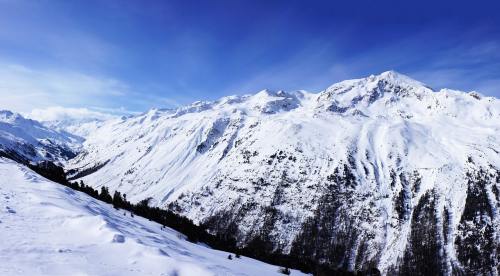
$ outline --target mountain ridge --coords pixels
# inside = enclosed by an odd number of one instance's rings
[[[227,96],[215,101],[201,101],[174,109],[152,109],[142,114],[105,121],[86,137],[78,156],[64,163],[69,177],[98,189],[103,186],[125,193],[133,204],[148,198],[151,205],[171,210],[204,226],[211,232],[233,238],[242,246],[259,249],[266,253],[288,254],[301,259],[312,259],[348,271],[368,271],[375,267],[384,274],[488,274],[497,275],[500,268],[498,258],[500,217],[497,210],[500,206],[500,100],[474,92],[468,93],[446,89],[436,90],[392,70],[381,74],[337,83],[318,93],[263,90],[253,95]],[[480,252],[474,249],[477,244],[486,249]],[[480,235],[484,229],[490,231],[488,235]]]
[[[323,100],[326,101],[334,96],[339,97],[344,94],[351,92],[365,92],[361,95],[355,94],[348,98],[348,102],[356,104],[366,98],[371,98],[370,101],[376,100],[372,92],[376,92],[377,85],[381,83],[392,87],[411,88],[411,91],[401,90],[395,91],[390,89],[385,90],[391,93],[398,99],[407,96],[416,96],[420,101],[425,97],[437,97],[446,98],[450,97],[455,98],[468,96],[479,101],[494,102],[499,100],[494,97],[487,97],[475,91],[467,92],[444,88],[437,91],[426,85],[407,76],[392,70],[377,75],[373,75],[363,78],[347,80],[336,83],[321,91],[316,93],[302,90],[287,92],[283,90],[276,90],[264,89],[254,94],[236,95],[222,97],[216,100],[210,101],[196,101],[192,103],[181,107],[164,109],[160,108],[153,108],[137,116],[140,116],[151,112],[152,113],[176,116],[181,116],[187,113],[194,112],[201,112],[208,109],[219,108],[222,106],[241,103],[247,101],[251,101],[259,111],[259,106],[270,102],[278,106],[278,111],[280,103],[288,104],[288,108],[293,107],[298,107],[298,104],[303,104],[300,99],[315,97],[318,102]],[[357,91],[352,91],[348,88],[358,87],[364,88]],[[266,113],[265,106],[260,110]],[[272,110],[267,113],[275,113]]]

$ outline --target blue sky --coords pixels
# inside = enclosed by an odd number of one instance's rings
[[[203,99],[212,100],[226,95],[253,93],[265,88],[275,89],[320,91],[335,82],[345,79],[362,77],[392,69],[404,73],[437,89],[444,87],[468,91],[475,90],[487,95],[500,97],[500,1],[384,1],[124,1],[0,0],[0,107],[26,112],[33,109],[57,106],[113,112],[143,111],[152,107],[172,107]]]

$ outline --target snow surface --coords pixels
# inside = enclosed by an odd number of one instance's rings
[[[25,167],[0,157],[0,248],[0,275],[185,275],[280,275],[277,267],[245,257],[226,259],[229,253],[213,250],[205,246],[187,242],[181,234],[168,228],[162,230],[160,225],[136,216],[132,218],[128,212],[115,209],[82,193],[44,179]],[[292,271],[292,275],[303,275],[297,271]]]

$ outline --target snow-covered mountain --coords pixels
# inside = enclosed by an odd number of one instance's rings
[[[48,128],[56,131],[65,133],[69,133],[78,137],[79,137],[79,142],[82,143],[86,140],[84,139],[100,127],[105,124],[107,120],[103,120],[94,118],[78,119],[74,119],[68,118],[68,119],[49,121],[41,121],[42,124]]]
[[[398,73],[391,71],[374,76],[340,82],[319,93],[271,91],[265,90],[254,95],[226,97],[214,102],[199,102],[174,110],[151,110],[141,115],[108,122],[87,137],[82,152],[66,167],[71,176],[95,187],[105,186],[126,193],[132,202],[151,197],[152,204],[173,210],[209,227],[211,231],[234,236],[243,245],[265,245],[263,249],[321,261],[350,270],[365,270],[376,267],[386,275],[411,272],[424,275],[439,274],[498,274],[500,270],[500,204],[500,100],[490,97],[445,89],[438,91]]]
[[[83,141],[80,137],[64,132],[54,130],[43,125],[37,121],[25,118],[21,115],[10,111],[2,110],[0,113],[0,156],[5,156],[23,163],[34,162],[45,160],[56,162],[61,162],[75,156],[79,151]]]
[[[0,234],[2,238],[0,245],[0,274],[5,276],[14,275],[177,275],[182,276],[201,275],[281,275],[278,267],[267,264],[246,257],[227,259],[229,253],[212,249],[186,241],[182,234],[140,217],[131,217],[129,213],[114,209],[111,205],[105,204],[84,194],[45,179],[23,166],[6,159],[0,158],[0,225]],[[292,271],[291,275],[303,275],[297,271]]]
[[[115,114],[105,113],[98,110],[83,108],[67,108],[59,106],[46,107],[48,108],[35,109],[30,112],[25,114],[25,117],[35,120],[41,123],[45,126],[56,131],[70,133],[80,137],[80,141],[83,142],[86,137],[102,125],[105,121],[119,118],[127,115],[123,114],[116,114],[120,111],[109,111]]]

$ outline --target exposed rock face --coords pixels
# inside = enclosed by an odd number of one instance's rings
[[[465,273],[469,275],[492,275],[500,271],[500,241],[498,207],[500,207],[500,203],[498,190],[500,181],[500,172],[497,170],[485,170],[481,168],[480,170],[467,175],[468,179],[467,197],[465,203],[464,209],[460,219],[455,240],[456,252],[457,258]],[[455,269],[461,271],[459,267]]]
[[[420,83],[394,72],[387,72],[380,75],[337,83],[319,94],[263,91],[253,96],[229,97],[213,102],[201,102],[175,110],[152,110],[142,115],[106,123],[86,139],[81,154],[71,161],[68,170],[74,176],[97,188],[103,185],[127,194],[128,199],[136,202],[148,197],[156,205],[173,210],[207,226],[212,231],[234,237],[240,244],[317,260],[352,271],[377,268],[385,274],[396,275],[474,274],[495,275],[499,273],[500,231],[499,201],[500,179],[500,101],[494,98],[448,90],[435,91]]]

